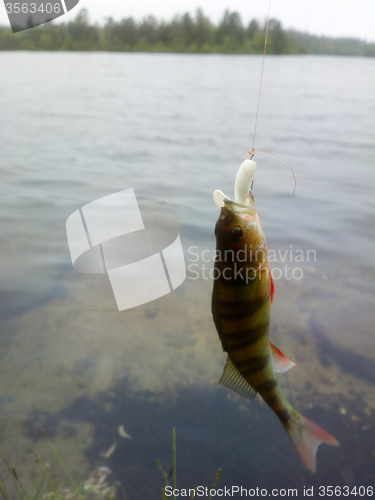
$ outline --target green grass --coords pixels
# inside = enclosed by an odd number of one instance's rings
[[[52,475],[41,461],[37,453],[35,453],[35,460],[41,472],[40,477],[38,481],[29,474],[29,478],[31,483],[27,486],[21,481],[15,468],[10,465],[0,445],[0,451],[2,459],[9,477],[4,479],[0,471],[0,493],[4,500],[82,500],[90,499],[91,493],[98,493],[88,480],[80,484],[76,483],[57,450],[49,438],[45,436],[48,443],[52,451],[65,474],[69,482],[68,488],[61,484],[57,484]],[[161,490],[161,496],[162,500],[167,500],[171,498],[166,495],[165,487],[170,486],[173,482],[173,489],[177,489],[177,462],[176,439],[176,429],[173,427],[173,465],[169,473],[165,472],[162,467],[160,460],[157,460],[157,465],[163,475],[165,485]],[[112,489],[106,494],[102,494],[103,499],[113,500],[116,496],[116,491]],[[222,470],[220,466],[216,474],[214,483],[211,485],[211,489],[215,490]],[[127,500],[125,489],[122,487],[122,496],[124,500]],[[196,487],[192,496],[191,499],[196,499]],[[9,488],[9,481],[13,487],[11,492]],[[212,493],[208,500],[212,500]],[[5,483],[7,478],[8,486]],[[176,496],[172,497],[177,500]]]
[[[5,500],[12,500],[16,498],[19,500],[43,500],[50,499],[63,500],[68,494],[72,500],[83,500],[87,498],[87,494],[83,493],[83,484],[79,486],[76,484],[53,444],[46,435],[47,441],[58,461],[67,475],[72,488],[64,488],[60,485],[57,485],[52,477],[40,460],[39,456],[35,452],[35,460],[38,465],[41,472],[41,478],[38,483],[29,473],[30,482],[33,486],[30,492],[30,485],[26,488],[18,476],[15,468],[11,467],[3,452],[2,448],[0,448],[3,461],[14,489],[14,492],[10,492],[6,485],[4,477],[0,474],[0,492]]]
[[[85,500],[90,498],[92,493],[100,494],[103,499],[113,500],[116,496],[116,488],[108,485],[105,481],[110,472],[110,470],[101,482],[95,475],[97,471],[99,475],[99,468],[92,470],[91,478],[80,484],[76,483],[52,442],[46,435],[45,437],[52,451],[65,474],[69,482],[69,486],[65,486],[61,483],[57,484],[51,473],[47,471],[47,466],[42,463],[37,453],[35,453],[35,460],[40,470],[40,476],[38,481],[29,473],[30,482],[26,487],[19,477],[15,468],[11,466],[5,456],[1,447],[0,448],[2,459],[8,473],[8,477],[4,478],[0,472],[0,493],[5,500]],[[122,492],[124,500],[126,500],[126,494],[124,488]]]
[[[175,490],[177,487],[177,465],[176,442],[176,431],[173,427],[173,466],[170,472],[168,473],[163,470],[160,460],[156,461],[158,468],[160,469],[165,481],[165,486],[161,490],[161,496],[162,500],[168,500],[172,497],[167,496],[166,493],[165,488],[170,485],[170,481],[173,473],[173,489]],[[211,486],[211,490],[209,491],[215,490],[220,477],[222,471],[222,467],[220,467],[216,474],[214,483]],[[196,496],[197,486],[194,490],[194,494],[190,498],[195,500]],[[208,500],[212,500],[213,494],[210,495]],[[177,496],[173,496],[173,500],[177,500]]]

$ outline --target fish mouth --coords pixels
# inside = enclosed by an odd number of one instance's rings
[[[239,221],[248,227],[256,223],[256,213],[257,215],[256,207],[254,203],[254,200],[251,196],[252,205],[244,205],[236,202],[232,200],[225,200],[222,209],[222,215],[227,210],[231,214],[228,218],[232,219],[231,222],[235,223],[236,220]]]
[[[239,215],[243,214],[254,215],[255,217],[256,212],[256,208],[253,196],[249,192],[248,200],[249,204],[247,205],[241,204],[233,200],[228,199],[224,200],[224,207],[225,207],[233,213]]]

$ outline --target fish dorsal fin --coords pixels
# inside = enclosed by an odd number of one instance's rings
[[[291,361],[271,342],[269,342],[271,357],[272,362],[272,366],[275,372],[284,373],[290,369],[295,366],[295,363]]]
[[[255,397],[257,393],[240,373],[231,360],[228,356],[224,371],[220,380],[219,383],[223,386],[230,389],[240,395],[246,398],[251,400]]]

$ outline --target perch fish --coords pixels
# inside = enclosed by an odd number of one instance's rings
[[[219,191],[214,192],[214,201],[222,209],[215,228],[216,240],[216,254],[212,303],[213,318],[224,351],[229,354],[220,384],[251,400],[258,392],[278,417],[305,465],[313,473],[316,468],[316,451],[321,442],[337,446],[338,442],[334,437],[301,415],[293,408],[284,395],[275,376],[275,371],[284,372],[294,366],[269,340],[270,310],[274,289],[267,257],[267,245],[250,188],[256,165],[250,158],[243,162],[237,175],[235,189],[235,202]]]

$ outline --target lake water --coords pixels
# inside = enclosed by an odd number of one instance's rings
[[[374,60],[361,58],[302,56],[267,56],[255,148],[279,156],[292,165],[298,182],[293,201],[293,178],[287,166],[269,157],[256,154],[258,165],[253,192],[268,244],[277,258],[270,266],[288,270],[276,275],[270,337],[297,366],[278,380],[294,407],[339,439],[341,448],[319,447],[317,474],[306,471],[273,412],[258,398],[249,402],[217,384],[226,360],[212,321],[210,306],[212,282],[208,275],[213,262],[195,261],[192,251],[210,260],[215,244],[213,230],[219,211],[213,202],[212,193],[217,188],[232,196],[236,172],[252,142],[261,64],[260,56],[82,53],[0,52],[1,173],[0,288],[1,333],[0,342],[0,440],[4,453],[21,478],[40,474],[34,460],[35,451],[59,481],[69,484],[42,433],[46,431],[76,480],[83,482],[98,465],[109,466],[116,481],[124,486],[129,500],[159,498],[164,481],[155,461],[159,458],[167,473],[172,466],[172,427],[177,429],[177,487],[210,486],[220,465],[223,469],[218,486],[253,488],[297,488],[300,497],[304,486],[366,486],[374,482],[374,284],[373,280],[374,196]],[[166,210],[178,225],[187,265],[187,279],[176,291],[147,304],[119,313],[107,275],[78,273],[72,266],[64,226],[69,215],[92,200],[132,187],[143,207],[161,219]],[[117,430],[122,424],[132,440],[121,438]],[[102,456],[117,441],[117,449],[108,457]]]

